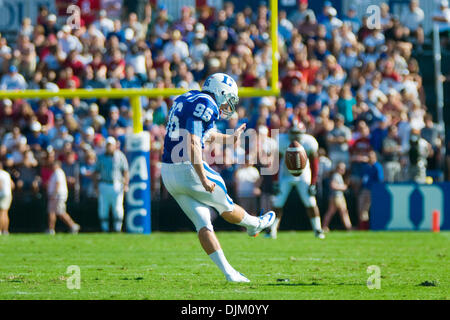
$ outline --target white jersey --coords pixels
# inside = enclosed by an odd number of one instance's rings
[[[303,134],[298,141],[304,148],[308,157],[305,169],[302,174],[298,178],[289,173],[285,163],[285,153],[289,146],[291,142],[289,138],[289,134],[285,134],[280,134],[279,141],[279,151],[282,156],[280,167],[280,179],[289,178],[293,179],[300,180],[301,176],[308,174],[310,175],[309,157],[313,154],[317,153],[319,148],[317,140],[312,136],[308,134]]]
[[[48,195],[51,197],[55,197],[67,199],[68,194],[68,190],[67,185],[66,176],[64,172],[61,168],[57,168],[52,174],[50,178],[47,191],[48,191]]]
[[[0,170],[0,198],[6,197],[10,197],[12,196],[11,185],[11,178],[8,172],[3,170]]]

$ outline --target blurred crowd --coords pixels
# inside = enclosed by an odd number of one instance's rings
[[[289,12],[279,11],[279,69],[281,96],[242,99],[234,118],[217,124],[219,130],[233,129],[245,122],[261,134],[261,145],[270,154],[275,144],[270,131],[275,128],[286,134],[294,121],[302,121],[320,144],[320,169],[319,190],[324,190],[323,181],[327,181],[338,163],[345,163],[348,172],[345,176],[357,196],[375,180],[366,167],[375,165],[383,171],[383,180],[390,182],[411,181],[425,183],[430,175],[436,180],[444,180],[443,165],[445,155],[441,153],[442,140],[434,120],[425,103],[424,91],[417,61],[411,54],[424,43],[424,35],[421,27],[424,16],[416,0],[412,0],[401,16],[392,15],[386,3],[381,4],[381,25],[378,29],[370,25],[368,17],[358,18],[355,6],[345,12],[338,12],[326,1],[322,13],[309,9],[307,0],[299,0],[297,7]],[[224,72],[232,76],[240,87],[269,88],[272,63],[270,32],[270,11],[266,3],[237,12],[231,2],[225,2],[223,9],[182,7],[180,19],[173,19],[164,5],[146,6],[141,18],[133,11],[121,19],[112,19],[105,9],[88,18],[82,16],[80,28],[60,23],[56,15],[41,7],[36,21],[25,18],[16,40],[12,44],[0,36],[0,90],[84,88],[176,88],[199,89],[208,75],[215,72]],[[96,196],[92,179],[97,157],[104,152],[106,138],[112,135],[118,142],[119,148],[123,149],[125,135],[132,131],[132,113],[128,99],[74,99],[52,98],[50,99],[0,100],[0,161],[15,183],[15,193],[36,194],[45,190],[53,162],[59,160],[66,175],[69,192],[77,199]],[[270,196],[276,191],[276,177],[260,175],[260,165],[237,165],[230,162],[216,166],[234,195],[250,202],[247,206],[270,206]],[[152,193],[155,200],[167,196],[160,183],[160,165],[166,121],[171,102],[169,98],[143,99],[144,129],[151,133],[152,141],[151,161]],[[233,150],[221,150],[231,158],[236,157]],[[442,1],[441,11],[448,12],[448,6]],[[256,198],[261,199],[261,204],[250,203]]]

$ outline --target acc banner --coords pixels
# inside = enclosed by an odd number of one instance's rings
[[[373,187],[372,192],[372,204],[370,214],[370,226],[371,230],[419,230],[430,231],[432,228],[432,214],[434,210],[440,211],[440,226],[441,230],[450,230],[450,183],[438,183],[429,185],[409,184],[378,184]]]
[[[129,190],[126,194],[126,231],[132,233],[137,233],[150,234],[151,230],[151,200],[150,177],[150,136],[149,132],[145,132],[129,134],[126,138],[125,148],[129,164],[129,173],[130,177]]]

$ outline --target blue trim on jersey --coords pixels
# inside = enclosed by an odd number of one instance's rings
[[[215,111],[219,114],[220,114],[220,109],[218,105],[214,99],[208,94],[200,92],[199,93],[195,93],[187,98],[186,101],[191,102],[193,102],[197,100],[197,99],[204,98],[210,101],[216,109]]]
[[[233,204],[233,202],[229,196],[228,196],[226,188],[224,184],[218,180],[211,178],[207,176],[207,179],[213,182],[223,190],[226,195],[226,197],[227,201],[231,204]]]
[[[220,174],[216,172],[204,163],[203,166],[205,169],[206,170],[212,174],[220,176]]]
[[[163,163],[170,163],[187,161],[189,159],[185,153],[188,147],[183,135],[180,135],[181,130],[185,130],[191,134],[198,136],[201,140],[203,147],[210,130],[214,129],[214,124],[220,117],[220,110],[213,98],[209,95],[196,90],[193,90],[176,98],[169,112],[169,120],[166,126],[167,132],[164,141],[164,150],[162,160]],[[179,153],[173,154],[174,159],[171,158],[174,151]],[[203,106],[197,107],[201,104]]]
[[[218,106],[215,100],[208,94],[200,92],[187,98],[186,100],[190,102],[192,102],[198,99],[199,98],[206,98],[210,100],[217,108]]]

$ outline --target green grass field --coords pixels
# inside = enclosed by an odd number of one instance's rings
[[[450,299],[450,233],[442,232],[438,234],[428,233],[335,232],[328,235],[326,240],[316,240],[310,232],[281,232],[277,241],[262,237],[250,238],[243,232],[217,233],[227,258],[234,267],[253,281],[249,284],[228,284],[221,273],[201,249],[195,233],[155,233],[149,236],[124,234],[82,234],[78,235],[60,234],[53,236],[41,234],[12,234],[8,236],[0,236],[0,299],[228,299],[385,299]],[[66,268],[71,265],[79,265],[81,272],[81,289],[68,290]],[[366,268],[371,265],[378,265],[381,271],[381,289],[369,290],[366,284],[369,276]]]

